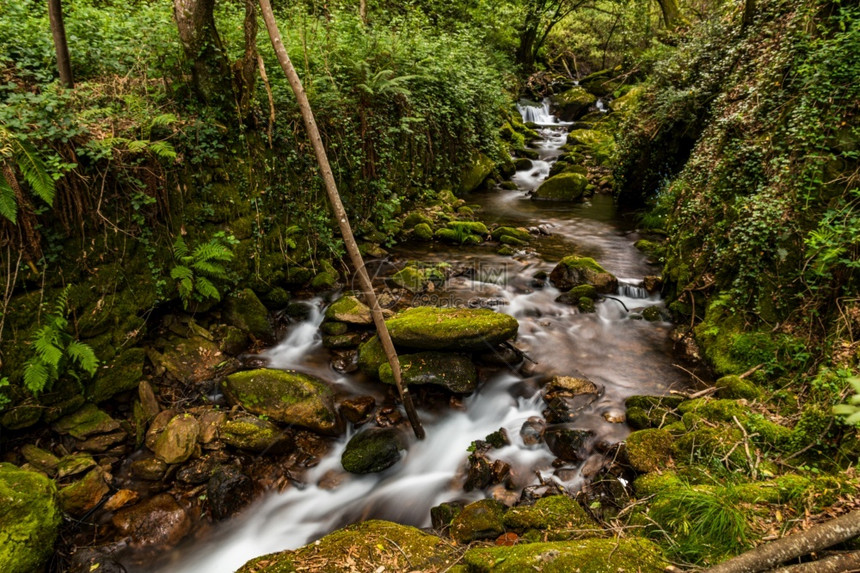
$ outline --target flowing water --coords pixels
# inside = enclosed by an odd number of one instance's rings
[[[496,190],[469,198],[481,207],[481,218],[487,222],[543,229],[529,249],[510,257],[499,256],[488,246],[454,248],[434,243],[405,246],[394,254],[403,259],[456,263],[470,272],[452,278],[421,302],[490,306],[519,319],[520,329],[516,345],[536,362],[529,377],[508,371],[495,374],[458,408],[441,411],[418,409],[428,437],[424,441],[411,440],[402,460],[382,473],[364,476],[343,474],[339,459],[350,434],[341,437],[326,458],[303,476],[304,486],[269,494],[235,518],[224,523],[200,545],[178,551],[165,571],[218,573],[234,571],[251,558],[270,552],[300,547],[345,524],[375,517],[423,527],[430,525],[429,508],[446,501],[479,499],[486,493],[461,491],[469,443],[503,427],[513,443],[500,450],[493,450],[490,457],[511,463],[514,484],[520,488],[538,481],[535,472],[574,491],[582,479],[573,463],[562,473],[552,466],[554,457],[544,445],[526,446],[520,438],[520,426],[531,416],[541,416],[543,405],[537,382],[551,375],[583,376],[604,387],[603,395],[576,418],[575,426],[594,431],[594,441],[618,442],[630,432],[624,423],[611,423],[606,420],[624,412],[623,399],[634,394],[663,394],[686,383],[672,363],[669,324],[635,320],[637,308],[663,303],[640,286],[643,277],[657,272],[632,245],[638,237],[621,223],[611,199],[600,195],[581,205],[530,201],[528,194],[546,177],[566,138],[567,127],[550,115],[547,101],[542,106],[519,106],[523,119],[537,123],[543,139],[536,147],[540,156],[530,169],[515,173],[518,190]],[[616,297],[598,303],[596,313],[586,314],[554,300],[561,293],[550,286],[535,288],[535,273],[549,272],[560,258],[571,253],[592,256],[621,280]],[[322,320],[321,300],[313,300],[310,318],[294,327],[285,340],[265,354],[273,368],[296,368],[331,380],[343,394],[361,395],[380,391],[358,376],[338,374],[331,366],[317,330]],[[340,483],[334,488],[318,486],[321,478],[336,474]]]

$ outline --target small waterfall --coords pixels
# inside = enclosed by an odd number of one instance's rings
[[[517,108],[521,115],[524,122],[531,122],[540,125],[558,125],[558,119],[550,113],[550,103],[548,97],[542,101],[541,106],[536,106],[525,103],[518,103]]]
[[[597,110],[601,112],[602,113],[607,113],[609,110],[606,104],[602,98],[601,98],[597,100],[596,105]]]
[[[321,299],[315,299],[306,302],[310,309],[307,319],[294,327],[287,337],[281,343],[265,352],[264,356],[269,359],[270,367],[282,369],[296,368],[303,363],[303,358],[322,345],[322,340],[319,331],[319,327],[323,320],[324,315],[320,308]]]
[[[645,289],[641,280],[627,279],[619,279],[618,289],[617,294],[622,297],[633,299],[648,299],[652,298],[651,294]]]

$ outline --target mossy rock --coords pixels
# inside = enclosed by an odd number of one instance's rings
[[[517,247],[524,247],[528,246],[529,242],[517,238],[512,236],[506,235],[500,236],[499,242],[505,245],[509,245]]]
[[[662,251],[662,246],[658,243],[645,239],[640,239],[635,242],[634,245],[635,248],[650,256],[655,257],[659,256]]]
[[[582,174],[570,172],[556,175],[547,179],[537,188],[532,196],[533,200],[560,201],[570,202],[582,200],[589,179]]]
[[[484,154],[476,151],[472,156],[470,163],[461,173],[460,193],[466,193],[476,190],[489,177],[494,168],[494,164],[492,160]]]
[[[638,498],[642,498],[656,495],[663,492],[672,491],[684,485],[684,483],[675,472],[663,469],[660,473],[656,472],[647,473],[636,478],[633,485],[635,494]]]
[[[129,348],[118,355],[109,362],[101,366],[97,372],[96,376],[87,392],[89,399],[96,403],[102,402],[119,393],[135,389],[143,376],[143,370],[146,353],[143,348]]]
[[[348,571],[343,559],[348,555],[357,563],[361,563],[361,570],[375,571],[381,568],[385,571],[443,571],[456,561],[455,550],[448,542],[439,537],[424,532],[414,527],[378,520],[369,520],[340,529],[300,549],[262,556],[248,562],[236,573],[292,573],[316,568],[322,563],[327,565],[325,571]]]
[[[553,270],[549,277],[551,283],[560,290],[568,290],[584,284],[593,286],[598,292],[607,294],[616,292],[618,285],[616,277],[607,271],[592,258],[572,255],[562,259]]]
[[[121,428],[120,423],[92,403],[85,405],[75,412],[58,420],[51,428],[58,433],[70,435],[79,440],[83,440],[93,435],[113,432]]]
[[[272,343],[276,340],[274,330],[269,320],[268,310],[251,289],[244,289],[226,299],[224,309],[223,318],[227,323],[248,333],[259,340],[268,343]]]
[[[312,376],[294,371],[285,371],[270,369],[260,369],[235,373],[227,377],[222,386],[227,397],[234,404],[238,404],[253,414],[262,415],[279,422],[298,425],[323,433],[334,434],[339,432],[338,420],[332,399],[333,391],[325,381]]]
[[[527,229],[504,226],[493,229],[491,235],[494,240],[499,241],[506,236],[514,238],[527,243],[532,239],[531,235]]]
[[[467,543],[482,539],[493,539],[505,532],[504,519],[505,507],[498,501],[490,499],[485,499],[467,505],[454,519],[451,524],[450,532],[453,538],[459,543]]]
[[[515,167],[517,171],[523,171],[532,169],[533,163],[531,159],[525,158],[517,158],[514,162]]]
[[[271,422],[249,415],[243,415],[233,419],[224,421],[219,427],[218,433],[221,440],[228,445],[243,450],[260,453],[279,453],[287,450],[292,446],[288,436]]]
[[[681,417],[674,408],[685,400],[679,397],[669,396],[665,397],[649,396],[631,396],[625,400],[627,423],[633,428],[638,430],[650,428],[662,428],[679,421]]]
[[[344,470],[356,474],[364,474],[380,472],[390,467],[399,461],[401,457],[400,450],[405,449],[406,443],[400,431],[393,428],[371,428],[362,431],[351,438],[347,444],[341,457],[341,462]]]
[[[387,362],[387,357],[381,342],[378,336],[376,334],[358,347],[358,365],[360,370],[366,375],[374,378],[378,377],[380,366]]]
[[[447,227],[461,233],[466,233],[481,236],[485,236],[489,234],[489,230],[484,223],[476,221],[451,221],[447,223]]]
[[[663,558],[658,547],[647,539],[635,538],[617,539],[587,539],[575,541],[550,542],[523,544],[506,547],[482,547],[469,549],[462,558],[470,573],[494,572],[499,573],[519,573],[525,571],[540,571],[546,573],[616,573],[620,572],[653,573],[662,573],[668,564]]]
[[[427,287],[428,281],[423,270],[412,266],[407,266],[391,276],[391,280],[397,285],[413,293],[419,293],[424,291]]]
[[[339,278],[337,274],[327,271],[323,271],[316,274],[311,281],[310,285],[312,289],[319,290],[331,290],[336,286]]]
[[[657,322],[662,320],[662,314],[658,306],[648,306],[642,310],[641,314],[644,319],[649,322]]]
[[[595,303],[593,298],[587,297],[580,297],[577,301],[576,305],[582,313],[591,313],[595,312]]]
[[[337,350],[356,348],[361,342],[362,334],[357,332],[347,332],[347,333],[336,335],[324,335],[322,338],[323,345],[325,348]]]
[[[413,232],[414,236],[418,239],[422,241],[429,241],[433,239],[434,233],[432,227],[428,224],[424,223],[420,223],[414,227]]]
[[[415,229],[418,225],[422,225],[432,226],[433,220],[427,215],[419,211],[413,211],[403,220],[403,229]]]
[[[39,473],[22,470],[12,464],[0,463],[0,544],[0,569],[5,573],[30,573],[41,570],[45,563],[52,554],[62,516],[58,506],[56,488],[51,480]]]
[[[357,325],[369,325],[373,323],[371,311],[369,307],[362,302],[355,296],[347,295],[338,299],[327,308],[325,312],[325,318],[328,320]]]
[[[103,471],[99,468],[93,468],[80,479],[58,491],[58,498],[60,505],[64,512],[77,517],[81,517],[91,510],[98,506],[99,502],[110,492],[110,488],[105,481]]]
[[[472,309],[425,307],[417,307],[402,311],[386,322],[394,343],[400,347],[428,350],[476,351],[488,349],[516,336],[519,324],[515,318],[486,309]]]
[[[672,459],[672,446],[674,439],[668,431],[660,429],[647,429],[631,433],[626,440],[626,448],[631,467],[640,472],[649,472],[669,467]]]
[[[459,232],[451,228],[441,228],[435,231],[434,236],[437,240],[455,244],[470,245],[475,245],[480,244],[483,240],[481,236]]]
[[[585,115],[590,107],[597,102],[597,98],[582,87],[576,86],[560,94],[552,96],[551,100],[554,107],[556,115],[563,121],[574,121]]]
[[[430,384],[443,387],[454,393],[471,393],[477,388],[478,378],[476,368],[469,357],[461,354],[434,352],[423,352],[419,353],[399,356],[402,380],[407,385],[417,385]],[[386,361],[379,368],[379,379],[386,384],[394,384],[393,373],[390,364]]]
[[[697,424],[677,438],[672,445],[673,454],[680,460],[693,460],[693,462],[709,462],[713,460],[720,460],[727,457],[729,462],[740,467],[745,467],[748,461],[744,452],[744,448],[739,446],[743,441],[744,437],[741,431],[733,425],[721,424],[716,427]]]
[[[723,377],[717,380],[715,386],[718,388],[717,393],[718,398],[735,399],[760,400],[763,396],[763,391],[753,383],[738,376],[731,375]]]
[[[503,256],[513,256],[518,252],[514,248],[509,245],[503,245],[497,250],[497,254]]]
[[[680,414],[694,413],[701,417],[713,422],[732,422],[735,417],[741,418],[745,418],[749,410],[744,406],[734,400],[724,399],[715,399],[704,397],[686,401],[680,404],[677,409]]]
[[[507,528],[521,533],[528,530],[555,531],[566,531],[586,528],[591,529],[597,527],[578,503],[571,498],[563,495],[556,495],[538,499],[533,506],[517,506],[510,509],[504,514],[503,523]]]
[[[325,335],[341,335],[347,333],[350,327],[345,323],[341,322],[328,321],[324,321],[320,326],[320,331]]]
[[[785,504],[798,499],[808,491],[813,483],[811,479],[795,474],[786,474],[770,480],[737,485],[735,490],[739,498],[746,503],[752,503]]]

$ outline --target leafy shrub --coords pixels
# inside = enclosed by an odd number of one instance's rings
[[[191,251],[182,236],[178,236],[173,245],[174,258],[176,262],[170,273],[171,278],[177,281],[177,289],[184,308],[188,308],[190,302],[195,301],[201,302],[207,299],[221,300],[221,292],[212,280],[227,280],[227,271],[223,264],[231,261],[234,255],[231,246],[233,238],[222,235],[216,237],[209,241],[198,245]]]

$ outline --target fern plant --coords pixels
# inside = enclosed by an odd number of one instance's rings
[[[15,136],[4,126],[0,124],[0,167],[2,171],[0,178],[0,215],[13,223],[17,222],[19,210],[26,201],[16,171],[20,173],[34,195],[49,205],[52,205],[56,190],[55,182],[41,156],[34,146],[25,140]]]
[[[90,346],[75,339],[69,331],[68,312],[68,286],[61,293],[55,303],[53,312],[46,315],[44,324],[35,333],[31,341],[33,353],[25,365],[24,374],[24,386],[36,396],[46,390],[50,390],[55,382],[62,376],[67,375],[79,380],[82,373],[93,376],[98,368],[99,362]]]
[[[228,237],[220,235],[207,242],[196,246],[192,251],[181,236],[177,237],[172,248],[176,264],[171,271],[170,277],[177,281],[178,293],[186,310],[192,300],[201,302],[207,299],[221,300],[221,293],[213,280],[227,280],[226,269],[223,264],[231,261],[234,255],[231,247],[235,240],[232,236]]]

